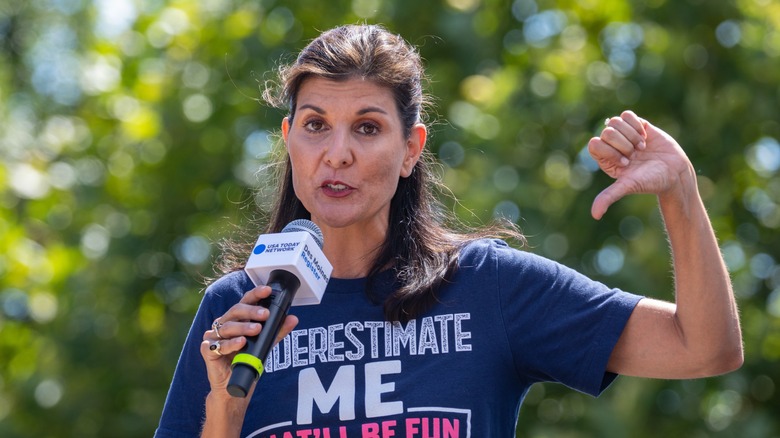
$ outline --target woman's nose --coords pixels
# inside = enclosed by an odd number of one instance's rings
[[[334,134],[329,137],[329,143],[326,148],[324,156],[325,162],[330,166],[336,168],[350,165],[353,161],[352,147],[350,143],[351,139],[348,130],[344,129],[334,130]]]

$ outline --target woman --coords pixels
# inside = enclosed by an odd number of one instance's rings
[[[554,380],[588,394],[599,395],[618,374],[663,378],[693,378],[729,372],[742,364],[741,332],[731,284],[698,191],[693,167],[674,139],[630,111],[609,119],[600,137],[591,139],[588,149],[604,171],[617,180],[593,202],[592,215],[599,220],[611,204],[630,193],[656,193],[669,236],[674,263],[676,303],[668,303],[610,289],[552,261],[510,248],[502,241],[485,237],[522,237],[511,229],[458,233],[448,228],[429,189],[432,179],[424,150],[428,131],[421,122],[423,73],[419,56],[404,40],[375,25],[344,26],[325,32],[304,49],[295,63],[281,71],[282,89],[276,96],[266,92],[267,100],[290,109],[280,128],[288,156],[280,177],[279,195],[267,232],[278,232],[294,218],[312,219],[324,232],[324,253],[334,268],[321,305],[296,307],[286,319],[264,375],[248,398],[233,398],[226,391],[232,357],[246,344],[246,336],[259,334],[268,312],[256,302],[269,295],[269,287],[255,287],[238,266],[208,288],[183,349],[156,436],[360,437],[465,436],[514,436],[518,409],[531,383]]]

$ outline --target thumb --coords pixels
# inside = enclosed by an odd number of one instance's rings
[[[593,202],[591,209],[591,214],[594,219],[600,220],[606,212],[610,206],[619,200],[627,194],[626,190],[620,182],[616,181],[597,195]]]

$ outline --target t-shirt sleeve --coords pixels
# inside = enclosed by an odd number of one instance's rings
[[[222,315],[234,304],[239,301],[247,287],[247,280],[241,272],[231,274],[218,280],[207,288],[184,343],[165,402],[159,425],[155,433],[155,438],[199,437],[205,409],[205,399],[210,390],[205,365],[200,353],[200,346],[205,331],[209,330],[214,319]]]
[[[631,313],[642,297],[606,286],[557,262],[526,252],[513,249],[502,242],[495,242],[494,247],[502,315],[517,371],[535,381],[549,381],[558,382],[581,392],[597,397],[617,376],[606,371],[608,359]]]

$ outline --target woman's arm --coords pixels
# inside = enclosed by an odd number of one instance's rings
[[[246,411],[249,401],[249,397],[245,398],[237,398],[233,397],[226,392],[216,393],[212,390],[206,398],[205,409],[205,418],[201,434],[201,438],[239,437],[241,432]]]
[[[607,370],[620,374],[646,377],[683,379],[717,375],[737,369],[743,363],[742,341],[738,312],[729,276],[707,214],[698,191],[695,170],[674,138],[627,110],[621,116],[610,119],[600,137],[591,139],[588,148],[603,170],[617,180],[595,199],[592,210],[593,217],[600,219],[611,204],[626,195],[634,193],[649,193],[657,195],[670,243],[674,269],[675,289],[675,304],[652,299],[642,299],[634,310],[610,358]]]
[[[206,331],[203,336],[200,351],[206,365],[211,390],[206,399],[205,408],[205,417],[202,429],[201,438],[223,438],[240,436],[248,405],[254,391],[254,384],[245,398],[235,398],[226,391],[231,373],[232,358],[243,348],[247,341],[247,336],[257,335],[262,329],[262,322],[268,318],[268,309],[255,304],[270,295],[271,287],[261,286],[248,291],[237,304],[232,307],[223,315],[217,319],[219,328]],[[288,315],[283,323],[275,342],[278,342],[297,325],[298,319],[293,315]]]

